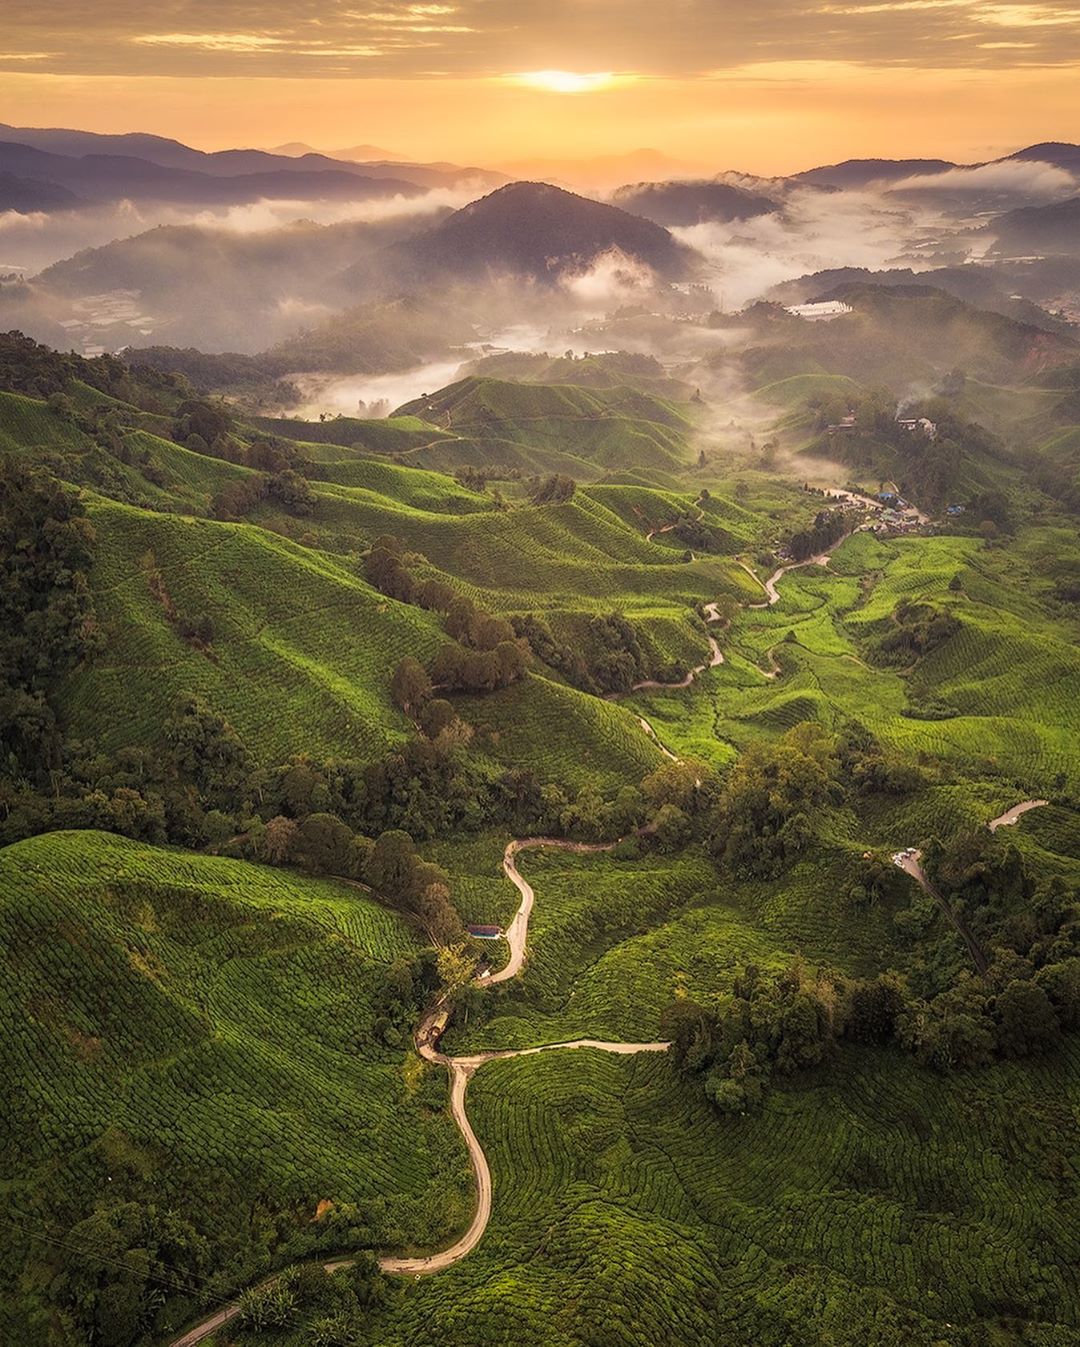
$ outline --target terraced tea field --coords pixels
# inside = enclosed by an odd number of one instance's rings
[[[294,877],[245,863],[158,849],[100,833],[65,833],[34,839],[0,851],[5,1076],[22,1086],[5,1104],[5,1133],[18,1148],[7,1178],[7,1222],[3,1226],[6,1305],[56,1272],[55,1245],[101,1198],[181,1209],[200,1237],[227,1251],[216,1284],[220,1291],[252,1265],[274,1259],[323,1212],[344,1205],[354,1226],[383,1230],[402,1243],[437,1244],[461,1222],[470,1200],[463,1146],[442,1110],[446,1091],[440,1074],[414,1070],[401,1051],[382,1047],[373,1036],[373,1001],[388,963],[415,954],[419,943],[403,922],[354,888]],[[180,1297],[172,1313],[178,1326],[194,1306],[191,1297]],[[348,1219],[331,1240],[347,1238]],[[22,1266],[28,1282],[9,1275]]]

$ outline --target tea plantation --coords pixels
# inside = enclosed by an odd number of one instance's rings
[[[0,1340],[25,1347],[1073,1347],[1080,1343],[1080,549],[1075,514],[1027,461],[991,445],[959,417],[1013,407],[1018,428],[1061,411],[1045,391],[970,382],[951,411],[963,440],[951,489],[964,507],[913,529],[872,527],[865,505],[839,515],[808,478],[828,399],[873,396],[800,352],[761,349],[754,423],[770,443],[717,453],[703,406],[674,378],[583,385],[474,374],[379,421],[249,417],[176,381],[0,338]],[[879,490],[851,455],[830,485]],[[415,1275],[384,1275],[378,1257],[416,1258]],[[1023,800],[1037,806],[992,834],[986,824]],[[479,1243],[457,1258],[458,1241],[486,1213]]]

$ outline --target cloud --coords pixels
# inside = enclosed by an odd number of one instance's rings
[[[960,167],[938,174],[914,176],[896,183],[892,187],[893,192],[942,191],[977,192],[1003,192],[1025,197],[1053,199],[1065,196],[1077,191],[1077,179],[1070,173],[1054,165],[1038,161],[1006,160],[969,168]]]
[[[973,15],[979,22],[1004,27],[1032,27],[1074,25],[1080,22],[1080,8],[1064,8],[1039,4],[1012,4],[1008,5],[980,5]]]
[[[589,269],[580,273],[563,277],[560,283],[566,292],[579,306],[595,313],[602,313],[614,307],[639,299],[652,290],[656,282],[655,274],[643,263],[614,248],[594,259]]]
[[[141,34],[130,39],[137,44],[156,46],[189,47],[207,51],[245,52],[269,50],[285,45],[282,39],[263,35],[236,33],[166,33],[162,34]]]
[[[7,58],[31,56],[23,65],[69,74],[192,75],[250,74],[255,57],[259,75],[337,74],[354,59],[362,74],[417,78],[436,66],[446,76],[487,79],[534,71],[635,71],[656,78],[702,79],[754,63],[832,61],[937,68],[1007,65],[1010,52],[969,40],[972,30],[1018,30],[1033,35],[1039,57],[1058,66],[1080,60],[1080,13],[1075,0],[831,0],[759,0],[747,5],[720,4],[715,0],[679,0],[676,13],[652,0],[505,0],[448,0],[444,3],[397,4],[384,0],[293,0],[287,7],[254,0],[195,0],[167,5],[165,13],[186,16],[190,25],[163,26],[141,0],[98,0],[88,9],[83,0],[51,0],[47,5],[17,6],[4,18]]]
[[[730,224],[707,223],[672,231],[678,239],[702,253],[711,269],[713,287],[722,297],[724,309],[737,310],[761,297],[775,285],[818,270],[846,266],[879,269],[894,262],[912,233],[910,212],[871,193],[849,192],[830,194],[798,190],[786,201],[783,213]]]

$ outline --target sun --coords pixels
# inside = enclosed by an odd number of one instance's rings
[[[611,72],[580,73],[561,70],[541,70],[518,74],[511,77],[514,82],[527,87],[558,94],[579,94],[593,92],[612,87],[618,78]]]

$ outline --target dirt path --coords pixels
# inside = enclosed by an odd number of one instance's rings
[[[676,754],[666,747],[660,739],[655,729],[646,718],[639,716],[638,722],[642,729],[653,741],[665,757],[674,762],[679,762],[680,760]]]
[[[724,663],[723,653],[715,639],[709,636],[710,657],[707,662],[696,666],[681,680],[674,682],[665,682],[654,680],[645,680],[633,685],[629,691],[631,693],[643,690],[670,690],[686,688],[692,684],[696,677],[710,668],[716,667]],[[613,697],[625,694],[612,694]]]

